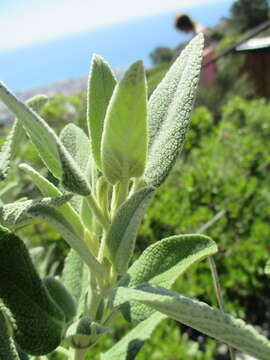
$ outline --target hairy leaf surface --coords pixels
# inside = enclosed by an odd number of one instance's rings
[[[71,249],[67,257],[66,256],[63,272],[63,282],[65,286],[74,298],[76,300],[77,308],[77,314],[80,315],[84,311],[84,307],[86,299],[86,295],[88,290],[88,285],[90,280],[89,277],[89,270],[87,266],[77,252]]]
[[[83,130],[74,124],[67,124],[63,129],[60,134],[60,139],[65,147],[76,162],[82,172],[85,172],[89,158],[89,149],[90,145],[89,140]]]
[[[38,218],[43,220],[55,227],[63,237],[66,241],[81,257],[89,267],[91,269],[99,276],[104,276],[105,272],[103,267],[96,259],[90,251],[86,245],[84,241],[75,234],[73,229],[69,223],[65,219],[63,215],[58,211],[52,207],[38,204],[34,205],[28,210],[28,214],[34,218]]]
[[[91,192],[90,186],[88,181],[86,177],[80,169],[79,165],[75,161],[72,156],[69,152],[63,145],[59,143],[58,146],[59,154],[61,162],[62,167],[61,184],[65,189],[69,191],[82,196],[88,196]]]
[[[1,311],[1,307],[0,310],[0,360],[20,360],[16,348],[14,341],[9,330],[9,327],[8,320],[5,315]]]
[[[148,109],[149,139],[149,147],[147,163],[144,178],[149,185],[158,186],[163,182],[174,164],[177,157],[183,145],[189,124],[189,120],[193,107],[200,71],[203,47],[203,35],[199,35],[191,41],[175,62],[150,98]]]
[[[30,354],[39,355],[48,353],[55,349],[59,344],[61,340],[61,335],[64,324],[64,315],[51,298],[41,281],[32,263],[27,250],[23,242],[16,235],[1,230],[0,239],[0,296],[5,304],[10,310],[15,318],[17,327],[14,334],[16,341],[22,350]]]
[[[105,115],[116,84],[116,79],[108,63],[99,55],[93,55],[88,83],[88,105],[87,114],[88,128],[91,141],[91,145],[93,157],[98,168],[101,169],[101,142],[104,124]]]
[[[73,319],[76,314],[76,306],[74,298],[72,296],[61,282],[55,278],[51,276],[48,276],[43,279],[42,280],[51,297],[58,306],[61,309],[65,316],[65,319],[66,323],[67,323]]]
[[[45,164],[55,177],[61,179],[63,186],[70,191],[85,196],[90,194],[90,188],[85,178],[81,172],[78,166],[61,142],[57,135],[39,115],[22,102],[0,82],[0,98],[16,116],[23,126],[36,148]]]
[[[145,72],[142,64],[140,61],[133,64],[126,73],[120,83],[116,86],[107,111],[105,121],[101,148],[102,170],[108,181],[114,184],[135,177],[140,177],[144,170],[147,152],[147,109]]]
[[[29,214],[30,210],[38,205],[41,207],[50,205],[53,206],[60,206],[64,204],[69,201],[72,195],[68,194],[60,196],[44,198],[40,200],[30,200],[18,202],[11,203],[0,206],[0,224],[6,227],[11,228],[15,228],[22,225],[26,224],[32,221],[33,219]]]
[[[126,271],[134,251],[135,243],[139,227],[143,217],[146,205],[153,196],[155,189],[152,187],[146,187],[134,194],[125,202],[121,206],[115,216],[109,229],[107,239],[107,243],[110,253],[111,260],[119,274],[124,274]]]
[[[21,101],[0,82],[0,98],[6,105],[15,115],[22,124],[32,141],[36,147],[42,159],[51,172],[59,179],[61,175],[61,165],[58,153],[56,141],[56,136],[53,131],[42,118]]]
[[[217,252],[217,247],[214,241],[207,236],[194,234],[195,235],[179,235],[170,237],[162,240],[148,247],[123,277],[120,281],[120,285],[132,287],[142,283],[148,283],[161,286],[166,288],[170,288],[181,274],[191,265],[195,262],[200,260]],[[123,312],[126,318],[130,321],[140,321],[148,317],[154,311],[150,308],[141,304],[133,302],[123,306]]]
[[[166,318],[166,315],[159,313],[155,313],[149,318],[145,320],[135,327],[117,343],[109,350],[101,356],[101,360],[133,360],[141,349],[145,342],[150,338],[152,333],[156,327],[162,320]]]
[[[24,136],[24,130],[20,122],[16,119],[2,147],[0,154],[0,181],[5,179],[10,165],[10,159],[14,156],[18,149],[18,146],[22,140]],[[39,111],[44,104],[48,101],[48,97],[43,95],[37,95],[27,101],[27,105],[35,111]]]
[[[52,197],[58,197],[63,195],[61,191],[52,183],[47,179],[40,174],[34,169],[30,166],[26,164],[20,164],[19,167],[29,175],[32,181],[37,187],[39,189],[43,196]],[[84,232],[83,226],[80,220],[79,216],[69,203],[65,203],[58,209],[69,223],[71,224],[74,230],[78,235],[78,236],[82,237]]]
[[[82,284],[80,280],[83,276],[83,262],[81,258],[75,250],[71,249],[65,260],[63,272],[63,282],[65,286],[69,291],[74,298],[78,301],[80,297],[81,293]]]
[[[84,131],[74,124],[67,124],[63,129],[60,134],[60,139],[65,147],[68,151],[77,164],[83,174],[84,173],[86,176],[88,161],[89,163],[90,154],[89,150],[90,146],[89,140],[85,134]],[[79,213],[81,205],[82,200],[82,196],[77,196],[72,198],[71,203],[73,208]]]
[[[270,357],[270,342],[265,337],[261,335],[251,326],[241,320],[221,311],[204,303],[157,286],[145,284],[135,288],[117,288],[115,303],[119,305],[123,302],[132,300],[137,301],[149,306],[173,319],[178,321],[199,331],[231,346],[249,355],[262,360],[268,360]]]

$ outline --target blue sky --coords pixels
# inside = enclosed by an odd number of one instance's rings
[[[46,41],[71,34],[73,34],[103,26],[172,10],[179,10],[183,7],[213,2],[218,3],[220,0],[138,0],[134,1],[126,0],[0,0],[0,34],[6,34],[0,37],[0,51],[12,49],[22,46]]]

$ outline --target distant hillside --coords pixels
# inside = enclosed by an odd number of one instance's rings
[[[30,98],[35,95],[39,94],[43,94],[48,96],[52,96],[57,93],[60,93],[64,95],[70,96],[81,91],[85,91],[87,86],[87,77],[79,77],[81,78],[76,78],[69,80],[61,82],[54,83],[47,85],[38,87],[24,91],[15,93],[19,98],[24,101]],[[0,124],[6,124],[12,120],[13,116],[4,105],[0,102]]]
[[[42,94],[46,95],[50,97],[57,93],[62,94],[67,96],[71,96],[82,91],[86,91],[87,87],[87,76],[80,77],[71,79],[65,81],[53,83],[46,85],[37,87],[20,92],[16,92],[16,94],[21,100],[25,101],[33,96],[38,94]],[[13,116],[5,106],[4,104],[0,102],[0,124],[6,124],[12,120]],[[120,79],[124,71],[120,69],[116,69],[114,72],[117,78]]]

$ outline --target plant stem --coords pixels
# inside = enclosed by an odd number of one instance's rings
[[[222,312],[225,312],[225,309],[224,302],[222,294],[221,289],[219,278],[215,262],[212,256],[209,256],[208,259],[210,265],[211,273],[214,285],[216,297],[218,302],[219,307]],[[230,357],[231,360],[235,360],[235,354],[233,349],[229,346],[228,346]]]
[[[130,195],[134,194],[135,192],[139,190],[143,187],[146,186],[146,185],[142,179],[140,178],[136,178],[133,180],[133,184],[130,191]]]
[[[222,296],[220,283],[214,259],[210,256],[208,259],[211,271],[211,273],[214,285],[216,297],[218,302],[219,307],[222,312],[226,312],[225,311],[224,301]],[[225,215],[226,211],[227,210],[221,210],[220,212],[216,214],[216,215],[200,228],[197,232],[198,233],[204,232],[223,216]],[[235,354],[233,349],[229,346],[228,346],[230,357],[231,360],[235,360]]]
[[[98,261],[102,263],[102,261],[106,251],[106,239],[107,233],[108,232],[104,231],[102,236],[99,250],[98,257]]]
[[[104,215],[102,211],[94,198],[91,194],[88,197],[87,195],[87,200],[90,207],[98,221],[103,227],[104,229],[108,229],[108,228],[110,224],[108,220]]]
[[[118,183],[114,186],[114,190],[112,202],[111,211],[111,216],[112,218],[115,214],[117,210],[126,199],[128,195],[129,187],[129,179],[123,179],[123,181],[119,183]]]
[[[87,349],[75,349],[71,348],[70,351],[70,360],[83,360],[84,358],[85,352],[86,354]]]
[[[97,285],[96,280],[93,276],[93,274],[90,274],[90,292],[88,295],[88,299],[87,310],[89,317],[93,320],[95,320],[97,309],[99,304],[100,298],[99,294],[97,292]]]

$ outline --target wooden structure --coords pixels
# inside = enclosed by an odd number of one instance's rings
[[[236,53],[245,54],[245,58],[243,67],[243,71],[247,73],[253,83],[256,95],[262,97],[270,98],[270,37],[263,37],[261,38],[253,38],[248,40],[235,48]]]

